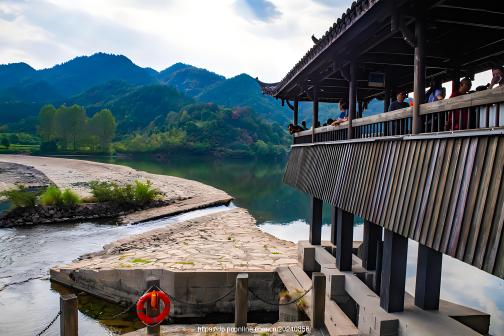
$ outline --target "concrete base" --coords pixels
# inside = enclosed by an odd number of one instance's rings
[[[342,308],[351,300],[355,301],[355,306],[358,311],[356,316],[349,316],[358,320],[357,325],[360,332],[367,335],[474,335],[487,334],[489,329],[490,315],[476,310],[441,300],[439,310],[423,310],[414,305],[414,298],[405,292],[404,311],[399,313],[387,313],[380,306],[380,298],[361,280],[362,276],[354,273],[363,271],[360,260],[357,256],[353,256],[354,266],[353,272],[340,272],[336,267],[335,258],[327,251],[329,242],[323,242],[322,246],[311,246],[308,242],[304,241],[298,244],[300,264],[317,269],[326,274],[330,298],[338,303]]]
[[[168,294],[173,296],[176,300],[172,301],[170,316],[175,317],[203,317],[209,313],[234,313],[234,288],[236,276],[242,272],[176,272],[154,269],[139,269],[137,270],[105,270],[101,271],[85,270],[72,271],[66,270],[57,271],[51,270],[51,280],[113,302],[129,304],[137,301],[144,291],[147,277],[152,276],[159,278],[161,288]],[[259,297],[269,302],[275,302],[278,298],[278,294],[281,287],[281,283],[275,272],[249,272],[249,285]],[[263,303],[251,296],[249,302],[249,311],[278,311],[277,307]],[[207,304],[229,293],[229,295],[215,303]]]

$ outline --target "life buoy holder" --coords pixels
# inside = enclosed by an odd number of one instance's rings
[[[144,323],[148,325],[155,325],[160,323],[169,315],[171,302],[168,295],[162,291],[153,290],[141,296],[138,301],[136,305],[136,310],[138,318]],[[162,311],[156,316],[151,317],[146,315],[144,306],[146,302],[151,305],[152,308],[158,308],[158,297],[164,303],[164,307]]]

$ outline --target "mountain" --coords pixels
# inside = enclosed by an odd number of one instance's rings
[[[7,88],[14,85],[18,85],[24,81],[30,78],[37,71],[27,64],[22,62],[18,63],[4,64],[0,65],[0,89]]]
[[[269,120],[285,124],[290,118],[291,113],[287,106],[283,107],[272,97],[263,95],[256,80],[247,74],[241,74],[232,78],[219,82],[208,88],[195,98],[198,100],[206,102],[211,102],[228,107],[249,107],[254,111]]]
[[[199,95],[203,92],[210,86],[220,82],[225,81],[225,77],[206,70],[182,63],[177,63],[160,72],[157,78],[163,83],[174,87],[184,94],[190,97],[195,97]]]

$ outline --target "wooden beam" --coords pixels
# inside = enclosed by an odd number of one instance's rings
[[[356,117],[356,83],[357,85],[356,78],[356,63],[351,61],[349,74],[350,76],[349,87],[349,91],[348,106],[349,104],[348,121],[349,125],[348,128],[348,132],[347,139],[353,139],[354,131],[352,126],[352,122]]]
[[[381,226],[375,224],[369,221],[365,220],[364,223],[363,246],[362,266],[368,270],[376,270],[377,253],[377,249],[378,241],[381,241],[382,235],[383,230]]]
[[[317,85],[313,85],[313,109],[312,128],[312,141],[314,144],[315,140],[315,130],[317,127],[318,120],[319,104],[318,100],[319,94],[319,89]]]
[[[342,209],[338,208],[337,213],[337,233],[336,256],[336,265],[340,271],[352,271],[352,258],[353,236],[353,227],[354,215]]]
[[[323,204],[322,200],[319,199],[312,196],[311,200],[310,229],[310,235],[309,240],[312,245],[320,245],[321,243],[322,216],[322,212]]]
[[[297,99],[294,100],[293,113],[293,119],[294,125],[298,125],[298,118],[299,104],[299,100]]]
[[[421,129],[420,109],[420,105],[425,102],[425,74],[426,70],[425,65],[425,23],[422,18],[417,18],[415,25],[415,30],[416,42],[414,62],[414,101],[412,125],[412,133],[416,134],[420,133]]]
[[[399,312],[403,311],[404,307],[405,283],[406,275],[407,255],[408,239],[405,237],[386,229],[384,234],[382,268],[380,298],[380,306],[388,312]]]
[[[337,245],[337,224],[338,208],[333,206],[331,206],[331,234],[330,239],[331,243],[335,246]]]
[[[442,253],[434,250],[422,244],[419,244],[417,266],[415,293],[415,305],[425,310],[437,310],[439,307],[440,289],[441,283],[442,259]]]

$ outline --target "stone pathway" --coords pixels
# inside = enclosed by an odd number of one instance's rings
[[[104,247],[103,251],[83,256],[78,261],[58,268],[67,271],[75,269],[105,270],[110,269],[159,269],[175,271],[273,271],[279,266],[293,265],[297,264],[297,250],[296,245],[290,242],[281,240],[260,230],[256,225],[254,218],[244,209],[238,208],[227,211],[221,212],[174,224],[120,240]]]

